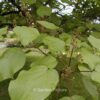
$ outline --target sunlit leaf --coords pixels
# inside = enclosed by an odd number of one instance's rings
[[[13,31],[14,31],[14,32],[18,37],[22,44],[25,46],[32,42],[34,40],[39,36],[39,33],[37,29],[35,28],[34,28],[23,26],[19,27],[21,26],[16,26]]]
[[[6,52],[7,48],[0,48],[0,57]]]
[[[90,35],[88,39],[92,46],[100,50],[100,39],[96,38],[91,35]]]
[[[96,65],[100,63],[100,57],[94,54],[90,51],[85,48],[83,48],[82,50],[81,48],[81,52],[82,58],[84,63],[88,64],[90,69],[93,70],[94,69]]]
[[[90,77],[91,73],[91,69],[89,68],[87,68],[89,67],[84,64],[80,64],[79,63],[78,68],[81,74],[85,76]]]
[[[92,74],[91,76],[92,80],[97,82],[100,83],[100,64],[98,64],[95,68],[95,70]]]
[[[54,89],[55,89],[59,79],[57,71],[53,69],[49,69],[45,66],[33,66],[30,70],[26,71],[21,71],[17,79],[10,82],[9,88],[9,92],[11,99],[12,100],[43,100],[47,98]]]
[[[0,58],[0,81],[10,78],[13,78],[13,75],[24,66],[25,60],[25,56],[23,52],[19,49],[15,48],[11,49],[8,49]]]
[[[61,40],[58,38],[52,36],[48,36],[44,38],[44,44],[47,45],[50,50],[53,54],[57,54],[65,52],[65,42]]]
[[[4,28],[0,28],[0,35],[6,34],[7,33],[7,29],[9,28],[5,27]]]
[[[47,68],[52,68],[56,67],[57,63],[57,62],[56,58],[55,58],[51,56],[46,56],[36,59],[34,59],[32,65],[30,66],[34,66],[43,65],[49,67]]]

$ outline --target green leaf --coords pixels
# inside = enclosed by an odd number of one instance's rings
[[[63,97],[59,100],[71,100],[71,98],[69,97]]]
[[[72,36],[67,33],[63,33],[59,35],[59,38],[63,40],[66,44],[68,46],[70,46],[72,40]]]
[[[95,30],[100,32],[100,24],[91,24],[93,25],[93,29],[95,29]]]
[[[9,28],[5,27],[3,28],[1,28],[0,31],[0,35],[2,35],[7,33],[7,29]]]
[[[100,83],[100,72],[93,72],[91,76],[92,80],[97,82]]]
[[[84,63],[88,64],[90,69],[93,70],[96,66],[96,65],[100,63],[100,57],[94,54],[90,51],[85,48],[83,48],[82,50],[81,48],[81,52],[82,58]]]
[[[6,52],[7,48],[0,48],[0,57]]]
[[[0,58],[0,81],[10,78],[13,78],[13,75],[24,66],[25,60],[25,56],[23,52],[19,49],[15,48],[11,49],[8,49]]]
[[[55,24],[56,25],[60,25],[61,23],[61,18],[55,14],[54,15],[53,13],[49,16],[48,21]]]
[[[59,35],[59,38],[66,42],[70,37],[71,39],[71,36],[70,35],[66,33],[63,33]]]
[[[79,69],[81,74],[85,76],[90,77],[91,73],[90,67],[89,69],[87,65],[86,67],[86,64],[79,64],[78,66],[78,70]],[[90,72],[89,73],[89,71],[90,71]]]
[[[25,71],[21,71],[17,79],[10,82],[9,88],[9,92],[11,99],[12,100],[43,100],[47,98],[54,89],[55,89],[59,79],[57,71],[53,69],[49,69],[45,66],[36,66],[35,68],[35,66],[30,69],[31,70]]]
[[[86,28],[85,26],[79,26],[77,30],[77,32],[81,33],[85,32]]]
[[[97,82],[100,83],[100,64],[99,64],[95,67],[95,71],[93,72],[92,72],[91,76],[92,80]]]
[[[55,24],[45,21],[37,21],[39,24],[46,28],[52,30],[56,30],[60,28],[55,25]]]
[[[40,0],[41,2],[45,2],[49,0]]]
[[[18,26],[16,26],[13,30],[15,34],[16,34],[23,45],[25,46],[32,42],[34,40],[39,36],[39,33],[37,29],[35,28],[23,26],[22,27]]]
[[[23,2],[31,5],[31,4],[36,3],[36,0],[23,0]]]
[[[88,39],[92,46],[100,50],[100,39],[98,39],[94,37],[91,35],[90,35]]]
[[[100,39],[100,32],[92,32],[91,35],[96,38],[99,39]]]
[[[82,77],[83,82],[86,89],[93,98],[93,100],[99,100],[99,98],[97,97],[99,97],[96,85],[94,85],[92,81],[87,77]]]
[[[49,67],[47,68],[52,68],[56,67],[57,63],[57,62],[56,58],[55,58],[51,56],[46,56],[42,57],[41,58],[39,57],[38,59],[34,59],[34,60],[31,66],[36,66],[43,65]]]
[[[65,52],[65,42],[61,40],[58,38],[51,36],[46,36],[43,41],[45,45],[47,45],[50,50],[53,54],[59,54]]]
[[[85,100],[82,96],[76,95],[75,95],[71,97],[64,97],[59,100]]]
[[[44,6],[40,6],[37,10],[37,14],[41,17],[46,16],[50,16],[52,12],[52,9],[49,7]]]
[[[69,0],[61,0],[62,2],[70,4],[73,4],[73,2]]]
[[[71,97],[72,99],[73,100],[85,100],[82,96],[76,95],[75,95]]]

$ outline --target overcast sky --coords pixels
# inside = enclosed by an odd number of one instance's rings
[[[70,6],[69,7],[67,3],[62,3],[61,0],[57,0],[65,6],[65,10],[64,8],[61,13],[64,14],[71,14],[71,12],[72,12],[74,7]]]

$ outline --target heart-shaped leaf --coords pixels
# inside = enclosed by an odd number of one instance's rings
[[[25,62],[25,56],[23,52],[19,49],[15,48],[11,49],[9,49],[4,52],[4,53],[0,58],[0,81],[10,78],[13,78],[14,73],[15,73],[23,67]]]
[[[26,71],[21,71],[17,79],[10,82],[9,88],[9,92],[11,99],[12,100],[43,100],[49,96],[51,92],[55,89],[59,79],[57,71],[53,69],[49,69],[45,66],[33,66],[30,70]]]

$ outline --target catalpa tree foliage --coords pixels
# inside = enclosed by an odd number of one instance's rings
[[[100,100],[100,0],[1,0],[0,3],[0,100]],[[71,7],[72,11],[69,13]]]

